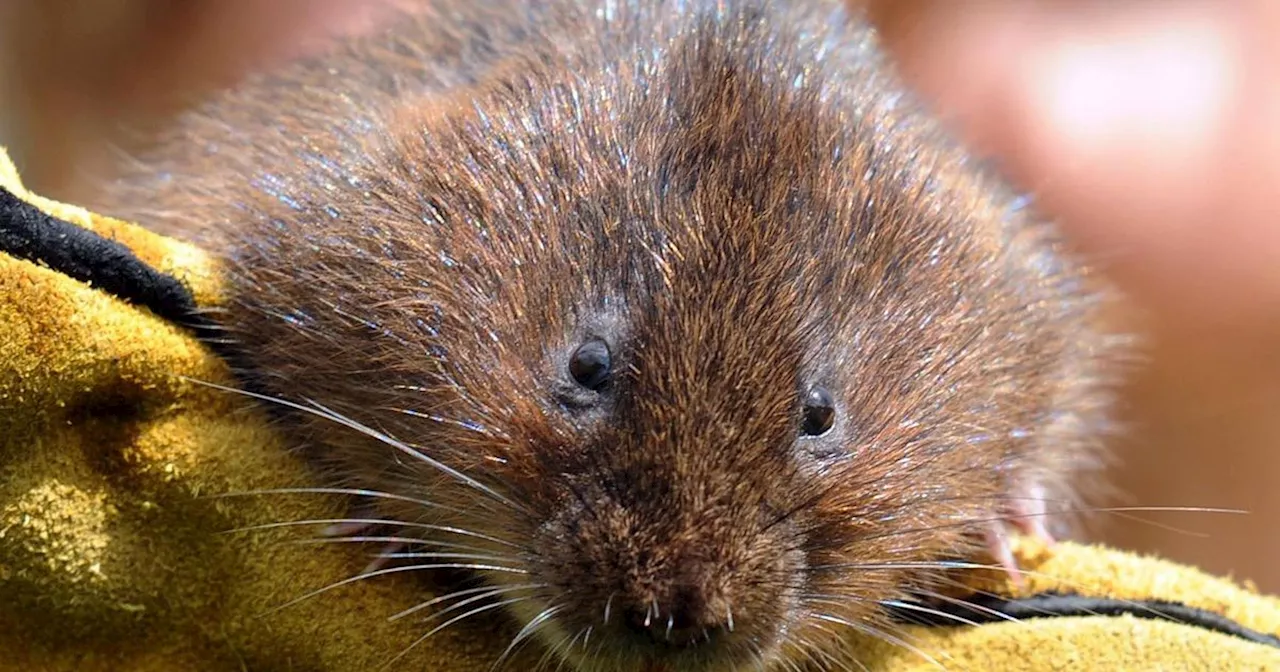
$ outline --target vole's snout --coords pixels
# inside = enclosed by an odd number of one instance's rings
[[[557,628],[571,636],[590,632],[592,646],[584,656],[604,656],[597,668],[633,672],[654,668],[712,672],[750,667],[779,647],[797,600],[796,588],[805,568],[804,540],[792,519],[769,526],[776,516],[763,514],[754,493],[767,491],[762,486],[736,498],[724,496],[684,497],[628,496],[623,505],[584,486],[579,486],[591,508],[567,506],[538,534],[533,577],[557,587]]]
[[[666,595],[656,598],[647,606],[635,601],[626,607],[621,615],[622,625],[636,635],[645,636],[656,642],[677,646],[695,646],[701,643],[707,643],[731,630],[732,616],[724,601],[708,594],[707,590],[696,585],[686,584],[673,587]]]

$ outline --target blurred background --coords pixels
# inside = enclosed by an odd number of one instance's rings
[[[124,122],[145,128],[158,123],[206,90],[231,84],[243,71],[321,47],[328,34],[367,25],[377,14],[380,4],[349,0],[0,0],[0,144],[8,146],[33,191],[74,203],[88,186],[87,176],[108,168],[111,143],[129,144],[116,130]],[[1159,554],[1215,572],[1256,581],[1263,590],[1280,594],[1280,490],[1275,481],[1280,472],[1280,321],[1262,311],[1251,320],[1144,306],[1139,300],[1129,316],[1147,342],[1146,362],[1122,392],[1122,414],[1129,431],[1113,448],[1118,464],[1110,477],[1125,496],[1114,504],[1138,507],[1208,507],[1246,509],[1247,514],[1154,512],[1099,516],[1099,539],[1118,547]]]

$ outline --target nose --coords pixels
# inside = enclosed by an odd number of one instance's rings
[[[728,611],[717,617],[708,606],[707,601],[700,591],[691,587],[683,587],[672,592],[668,599],[655,600],[647,606],[634,605],[626,609],[622,615],[625,626],[634,633],[645,636],[655,642],[684,647],[693,646],[711,641],[729,629]]]

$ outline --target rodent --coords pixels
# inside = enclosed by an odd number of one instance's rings
[[[1102,455],[1118,341],[1098,320],[1108,289],[1026,200],[956,142],[895,77],[867,24],[838,0],[689,0],[682,2],[425,2],[375,35],[350,39],[330,53],[257,76],[185,117],[94,206],[206,246],[227,263],[231,298],[221,319],[243,362],[247,384],[294,403],[311,402],[393,439],[393,443],[301,411],[287,415],[284,430],[335,483],[432,503],[373,498],[382,517],[464,531],[396,530],[425,537],[421,552],[473,553],[506,611],[528,635],[556,649],[575,670],[713,671],[798,660],[845,631],[888,629],[880,603],[937,590],[945,560],[990,557],[1009,566],[1006,529],[1050,535],[1042,514],[1069,515]]]

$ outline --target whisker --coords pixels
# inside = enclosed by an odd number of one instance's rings
[[[1121,507],[1108,507],[1086,508],[1067,511],[1084,513],[1097,512],[1107,513],[1124,512],[1179,512],[1202,513],[1219,513],[1245,515],[1251,514],[1249,510],[1217,507],[1166,506],[1125,506]]]
[[[442,563],[438,564],[423,564],[385,568],[363,573],[328,585],[322,588],[310,592],[263,613],[263,617],[277,612],[311,598],[337,588],[371,578],[389,574],[412,571],[443,569],[466,569],[480,571],[489,571],[527,574],[527,571],[514,568],[494,565],[483,565],[471,563]]]
[[[940,576],[936,578],[948,584],[959,588],[972,590],[972,594],[997,599],[1008,599],[1009,596],[985,590],[973,590],[972,586],[957,579]],[[993,613],[1002,617],[1016,622],[1020,620],[992,609],[957,598],[948,598],[935,594],[936,597],[941,597],[948,601],[970,607],[988,613]],[[1164,618],[1162,612],[1138,601],[1121,598],[1112,598],[1137,611],[1142,611],[1154,616]],[[1029,576],[1036,576],[1062,583],[1073,588],[1079,588],[1083,583],[1062,577],[1040,572],[1030,572],[1023,570],[1023,573]],[[1053,615],[1046,611],[1047,615]]]
[[[822,651],[822,646],[805,640],[796,640],[802,650],[806,650],[810,649]],[[821,623],[813,625],[824,633],[834,638],[839,637],[832,629]],[[863,672],[870,672],[866,665],[855,658],[850,658],[850,661],[857,665]]]
[[[927,597],[970,609],[976,611],[1011,622],[1020,622],[1020,619],[995,609],[933,591],[924,591],[919,594]],[[961,582],[953,582],[952,583],[958,584]],[[987,591],[978,591],[981,593]]]
[[[598,639],[597,645],[592,653],[588,655],[587,659],[591,661],[591,664],[587,666],[587,669],[596,670],[600,670],[599,662],[603,656],[603,650],[607,640],[606,638],[602,637]]]
[[[481,539],[520,550],[524,549],[517,544],[488,535],[456,527],[387,519],[334,518],[336,519],[318,519],[275,522],[230,529],[223,533],[234,533],[310,525],[357,524],[366,525],[383,525],[393,527],[405,527],[451,533]]]
[[[539,667],[545,667],[549,662],[554,660],[556,664],[555,668],[557,672],[562,669],[567,662],[564,652],[571,648],[576,641],[577,637],[581,633],[581,629],[576,635],[563,637],[549,650],[540,662]]]
[[[809,647],[808,650],[810,652],[809,657],[813,662],[818,663],[825,661],[829,670],[833,664],[846,672],[853,672],[852,668],[845,662],[837,658],[820,647]],[[859,667],[865,672],[867,668],[859,662]],[[815,655],[823,660],[821,661],[814,660]]]
[[[388,621],[393,621],[398,619],[415,611],[427,608],[448,600],[473,594],[493,590],[492,586],[486,585],[480,587],[458,590],[434,598],[398,613],[388,618]],[[522,587],[536,584],[522,584]]]
[[[409,645],[393,658],[383,665],[380,669],[385,669],[391,666],[433,635],[456,623],[481,613],[515,604],[532,598],[525,596],[480,606],[453,618],[433,628]]]
[[[767,665],[758,642],[756,642],[754,638],[748,642],[749,651],[755,663],[758,672],[765,672]]]
[[[499,587],[487,586],[480,590],[472,589],[464,591],[456,591],[446,596],[438,597],[402,611],[388,618],[388,621],[395,621],[418,612],[424,609],[461,596],[463,592],[472,595],[426,617],[426,622],[435,619],[465,606],[488,598],[497,595],[524,589],[526,586],[513,586]]]
[[[386,444],[482,492],[518,511],[527,512],[524,507],[474,478],[445,464],[406,444],[383,433],[335,412],[308,398],[308,403],[340,424]]]
[[[571,650],[578,640],[583,636],[585,629],[581,629],[564,645],[559,650],[566,651]],[[562,655],[559,663],[557,666],[557,670],[561,669],[567,662],[566,657]]]
[[[932,656],[921,649],[892,634],[869,625],[857,623],[828,614],[814,614],[816,618],[845,626],[869,636],[903,648],[917,655],[945,672],[948,669]]]
[[[879,603],[886,606],[929,614],[953,620],[962,624],[976,627],[978,623],[960,616],[948,613],[940,610],[929,608],[924,606],[898,600],[883,600]]]
[[[784,659],[785,660],[778,661],[785,667],[788,672],[803,672],[801,665],[797,662]],[[812,659],[806,651],[806,658],[812,663]]]
[[[788,660],[779,662],[788,662],[788,669],[798,669],[806,666],[810,669],[834,669],[838,668],[847,672],[853,672],[848,666],[807,639],[791,636],[784,641],[784,646],[793,646],[803,657],[803,662],[790,664]],[[826,660],[829,665],[823,666],[820,656]],[[828,632],[826,628],[815,624],[818,629]]]
[[[1187,529],[1137,516],[1128,514],[1129,511],[1148,512],[1221,513],[1243,515],[1248,515],[1252,512],[1246,510],[1205,507],[1105,507],[1094,509],[1080,509],[1081,513],[1104,513],[1113,515],[1119,518],[1163,530],[1183,535],[1200,538],[1211,538],[1211,534],[1191,531]]]
[[[1250,514],[1247,510],[1211,507],[1171,506],[1115,506],[1113,507],[1089,507],[1062,509],[1029,515],[1052,515],[1056,513],[1128,512],[1190,512]],[[1075,500],[1068,499],[1005,494],[1005,495],[959,496],[931,499],[930,503],[1021,502],[1039,502],[1059,504],[1076,505]],[[904,502],[895,505],[880,507],[868,513],[874,515],[888,513],[915,506],[917,502]]]
[[[914,569],[939,569],[943,570],[964,569],[979,569],[1005,571],[1002,565],[994,563],[983,563],[940,561],[936,562],[890,563],[837,563],[814,566],[811,571],[854,569],[864,571]],[[1026,576],[1042,578],[1046,580],[1070,584],[1073,583],[1061,577],[1043,572],[1020,569],[1021,573]],[[952,580],[947,582],[961,588],[970,588],[969,584],[959,581]],[[855,596],[839,596],[839,599],[856,600]],[[1000,595],[991,595],[995,597],[1008,597]]]
[[[439,541],[410,537],[386,536],[354,536],[348,537],[308,539],[298,540],[291,540],[285,543],[300,545],[318,545],[334,543],[378,543],[392,545],[433,547],[483,553],[493,553],[492,549],[488,549],[466,544]],[[515,556],[495,556],[508,560],[517,561]],[[380,553],[374,557],[387,557],[386,553]]]
[[[516,561],[509,556],[482,555],[469,553],[438,552],[392,552],[390,553],[379,553],[374,557],[389,559],[420,559],[427,558],[450,559],[469,559],[486,562]]]
[[[1107,507],[1103,508],[1084,508],[1042,512],[1027,514],[1016,514],[977,518],[970,518],[955,522],[931,526],[889,531],[859,538],[863,541],[875,540],[910,534],[974,526],[985,523],[1053,516],[1071,513],[1113,513],[1118,515],[1131,511],[1166,512],[1224,513],[1247,514],[1248,511],[1207,507]]]
[[[402,611],[388,618],[388,621],[394,621],[440,603],[468,595],[479,593],[485,593],[485,597],[523,589],[534,589],[545,586],[545,584],[520,584],[516,585],[503,587],[496,590],[488,585],[475,588],[454,591],[419,604]]]
[[[396,408],[392,411],[408,416],[428,420],[440,424],[448,425],[452,427],[473,433],[490,439],[499,438],[505,439],[510,438],[504,435],[500,436],[496,435],[490,431],[477,428],[465,422],[437,415],[404,408]]]
[[[292,488],[278,488],[208,494],[199,497],[211,499],[271,495],[318,494],[345,495],[403,502],[415,504],[428,508],[442,509],[457,513],[462,512],[457,509],[427,500],[375,490],[356,488],[300,487]]]
[[[298,545],[312,545],[358,543],[414,544],[426,544],[452,547],[475,550],[488,550],[457,544],[446,544],[446,542],[430,542],[418,537],[408,537],[377,535],[369,536],[364,535],[360,536],[326,537],[291,540],[282,543]]]
[[[931,592],[926,594],[954,604],[965,606],[984,613],[988,613],[1018,623],[1019,619],[990,608],[961,599],[949,597]],[[998,599],[1009,599],[1008,595],[977,589],[963,581],[937,574],[934,579],[955,587],[972,591],[972,594]],[[1023,569],[1022,573],[1027,576],[1033,576],[1060,583],[1076,589],[1083,584],[1064,577],[1042,572],[1036,572]],[[1142,611],[1157,617],[1165,617],[1160,611],[1140,602],[1122,598],[1112,598],[1137,611]],[[841,600],[860,601],[869,601],[855,596],[846,596],[815,594],[804,594],[807,598],[836,598],[815,601],[839,606]],[[994,564],[985,565],[974,563],[970,568],[981,569],[1004,570],[1001,566]],[[873,569],[880,565],[869,563],[865,565],[850,563],[851,568],[869,567]],[[941,563],[948,568],[955,563]],[[910,563],[914,565],[928,565],[928,563]]]
[[[873,570],[944,569],[948,570],[961,569],[1000,569],[998,564],[957,561],[921,561],[919,562],[884,563],[834,563],[822,565],[815,565],[809,569],[813,571],[843,569]]]
[[[348,428],[391,447],[467,485],[501,503],[523,513],[528,513],[526,508],[472,477],[457,470],[386,434],[329,409],[313,400],[307,399],[307,405],[280,398],[183,376],[178,377],[183,380],[234,394],[238,394],[266,402],[277,404],[327,420]]]

